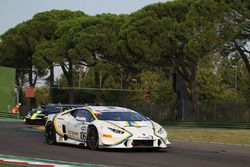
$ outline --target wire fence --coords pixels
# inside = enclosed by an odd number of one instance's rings
[[[230,101],[223,101],[203,102],[199,101],[197,110],[195,113],[192,111],[192,107],[190,102],[182,102],[181,106],[178,106],[177,103],[170,103],[164,102],[158,103],[151,103],[143,101],[138,101],[136,102],[132,102],[128,103],[125,107],[131,108],[149,117],[154,120],[159,121],[169,120],[174,121],[195,121],[218,122],[250,122],[250,104],[246,103]],[[121,105],[117,103],[113,105]]]
[[[97,95],[101,99],[97,105],[120,106],[130,108],[137,111],[150,118],[156,121],[172,120],[175,121],[191,121],[226,122],[250,122],[250,103],[246,102],[231,100],[218,100],[202,101],[200,100],[197,104],[197,111],[195,112],[192,111],[192,105],[190,100],[175,101],[175,99],[156,101],[150,98],[143,97],[143,92],[139,91],[110,90],[90,89],[49,89],[55,92],[45,92],[46,96],[52,93],[55,98],[49,102],[54,103],[68,103],[69,96],[67,94],[70,90],[74,92],[74,104],[85,104],[96,105]],[[38,97],[36,99],[36,106],[30,106],[27,98],[23,97],[19,99],[22,100],[22,104],[20,114],[22,116],[30,110],[30,108],[36,108],[40,103]],[[47,98],[42,97],[42,101]],[[47,103],[44,100],[43,103]]]
[[[214,100],[204,101],[200,100],[197,104],[197,111],[193,113],[191,101],[184,97],[185,100],[177,100],[173,89],[173,76],[165,76],[161,74],[147,73],[144,75],[131,74],[127,75],[121,72],[113,70],[107,71],[89,71],[85,69],[73,75],[74,83],[72,87],[68,87],[68,83],[65,77],[62,76],[55,78],[54,83],[48,83],[48,73],[47,80],[43,79],[37,81],[39,86],[47,86],[44,90],[39,88],[39,91],[36,91],[36,98],[26,98],[24,94],[24,88],[28,87],[28,76],[24,76],[23,83],[22,85],[16,93],[17,98],[16,102],[20,102],[22,103],[20,115],[23,115],[33,108],[34,108],[43,103],[57,103],[96,104],[117,106],[121,106],[133,109],[157,121],[167,120],[188,121],[199,121],[222,122],[250,122],[250,101],[230,100]],[[145,88],[151,92],[151,98],[145,98],[144,96]],[[235,82],[235,95],[237,95],[237,87],[240,87],[239,83]],[[74,99],[69,100],[73,93]],[[53,85],[49,89],[47,85]],[[161,87],[164,91],[160,92]],[[129,80],[129,86],[127,85]],[[159,88],[157,91],[156,87]]]

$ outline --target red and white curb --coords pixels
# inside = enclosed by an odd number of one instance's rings
[[[61,166],[59,167],[66,166],[64,165],[48,164],[48,163],[32,162],[26,161],[14,160],[2,159],[1,157],[0,161],[0,165],[2,163],[12,164],[21,165],[29,166],[44,167],[57,167]]]
[[[0,154],[0,166],[1,164],[1,163],[8,164],[21,165],[25,166],[40,167],[76,167],[74,166],[81,167],[104,167],[104,165],[102,165],[83,163],[70,162],[62,161],[57,161],[44,159],[34,158],[23,157],[8,155],[4,155]]]

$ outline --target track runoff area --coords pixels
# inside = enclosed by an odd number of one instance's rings
[[[18,167],[31,166],[39,167],[62,166],[60,167],[69,166],[125,166],[132,166],[136,167],[140,166],[145,167],[158,166],[162,166],[166,167],[171,166],[181,166],[190,167],[196,166],[211,167],[209,166],[218,167],[236,167],[234,166],[246,167],[250,167],[250,147],[222,144],[181,141],[171,140],[172,144],[168,149],[159,151],[137,150],[100,150],[94,151],[79,147],[67,145],[47,145],[45,142],[43,128],[38,126],[25,124],[19,121],[8,120],[2,121],[0,120],[0,167],[4,166],[11,167],[20,166]]]

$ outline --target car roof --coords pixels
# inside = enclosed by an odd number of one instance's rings
[[[88,106],[86,107],[92,110],[92,111],[96,113],[101,112],[136,112],[132,110],[127,108],[114,106]]]
[[[82,107],[85,105],[81,104],[59,104],[61,103],[57,104],[50,104],[50,103],[46,105],[42,105],[41,107],[51,108],[52,107]]]

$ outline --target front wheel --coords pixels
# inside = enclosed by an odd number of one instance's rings
[[[51,145],[56,144],[56,133],[54,128],[54,124],[52,122],[48,122],[46,125],[45,130],[45,137],[47,144]]]
[[[88,131],[87,138],[87,145],[91,150],[95,150],[98,149],[99,143],[98,131],[97,131],[96,127],[93,126],[92,125]]]

